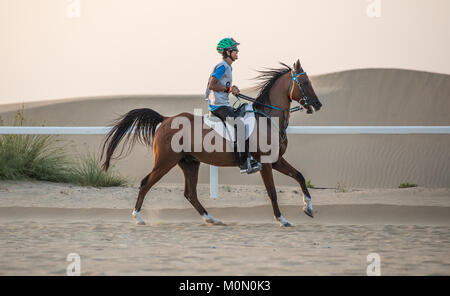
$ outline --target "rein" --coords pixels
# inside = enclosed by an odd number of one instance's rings
[[[288,112],[303,111],[303,107],[301,106],[297,106],[292,108],[286,109],[282,109],[275,106],[270,105],[259,102],[255,99],[245,95],[241,94],[237,94],[236,97],[252,102],[255,104],[259,105],[283,112],[284,113]],[[270,119],[273,124],[277,127],[281,135],[281,143],[282,143],[287,139],[286,132],[287,125],[286,122],[286,116],[283,123],[283,129],[281,130],[277,123],[273,121],[272,117],[269,115],[259,110],[254,110],[253,112],[261,115],[265,117]]]
[[[270,105],[259,102],[255,99],[245,95],[241,94],[237,94],[236,97],[241,98],[245,100],[250,101],[256,104],[260,105],[276,110],[284,112],[286,111],[293,112],[298,111],[302,111],[304,107],[298,106],[288,109],[282,109],[275,106]]]
[[[239,99],[240,98],[271,109],[283,112],[284,115],[287,112],[303,111],[303,106],[298,106],[286,109],[282,109],[272,105],[266,104],[259,102],[255,99],[245,95],[239,93],[235,96]],[[307,104],[308,100],[304,93],[303,89],[298,77],[302,75],[306,75],[306,72],[296,73],[295,70],[291,70],[291,77],[292,75],[289,91],[289,99],[292,103],[293,99],[294,82],[296,83],[301,93],[302,97],[300,100],[304,100]],[[284,118],[282,131],[280,127],[273,121],[271,116],[259,110],[255,110],[254,112],[259,114],[270,119],[278,128],[280,132],[280,136],[283,143],[287,138],[286,132],[287,126],[287,117]]]
[[[306,75],[306,72],[296,73],[295,70],[291,70],[291,77],[292,75],[289,91],[289,98],[291,103],[293,100],[294,81],[296,83],[302,95],[302,99],[306,102],[307,102],[307,98],[304,93],[303,89],[299,80],[298,81],[298,77],[302,75]],[[270,105],[259,102],[255,99],[245,95],[241,94],[237,94],[236,97],[241,98],[245,100],[250,101],[256,104],[270,108],[276,110],[284,112],[289,111],[289,112],[302,111],[304,107],[300,106],[297,106],[292,108],[286,109],[282,109],[275,106]]]

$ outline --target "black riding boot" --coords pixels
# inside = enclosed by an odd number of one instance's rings
[[[236,162],[240,168],[241,173],[246,173],[251,174],[260,171],[262,166],[259,162],[254,159],[249,152],[249,145],[247,140],[245,143],[245,152],[238,152],[237,145],[237,138],[234,144],[234,157]],[[236,118],[238,115],[236,110],[229,106],[222,106],[217,109],[211,112],[216,116],[220,118],[225,125],[226,117],[231,117]],[[234,125],[235,135],[237,135],[237,127],[238,126]]]
[[[250,154],[249,150],[249,146],[248,139],[245,143],[245,151],[243,152],[239,152],[238,151],[240,163],[239,161],[240,172],[243,173],[251,174],[260,171],[262,167],[261,163],[254,159],[252,155]]]

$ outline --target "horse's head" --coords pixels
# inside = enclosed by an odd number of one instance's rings
[[[291,73],[291,81],[289,91],[289,95],[290,99],[298,102],[306,109],[308,114],[310,114],[314,111],[318,111],[322,106],[313,88],[310,80],[306,73],[302,68],[299,60],[297,60]]]

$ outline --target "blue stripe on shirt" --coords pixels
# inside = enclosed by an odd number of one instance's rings
[[[217,78],[219,80],[221,79],[225,72],[225,67],[226,66],[222,65],[217,68],[216,69],[212,75],[213,76]]]

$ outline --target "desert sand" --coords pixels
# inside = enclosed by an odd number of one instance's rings
[[[183,196],[183,184],[169,184],[157,185],[150,191],[144,204],[143,215],[147,223],[143,226],[135,225],[131,213],[137,194],[137,188],[90,188],[43,182],[1,181],[0,186],[0,275],[66,275],[67,255],[75,252],[81,256],[81,275],[366,275],[367,255],[375,252],[381,256],[381,275],[450,275],[450,189],[411,188],[407,189],[353,189],[346,192],[328,189],[311,189],[316,215],[314,220],[301,213],[301,198],[297,187],[279,186],[278,193],[282,213],[295,227],[283,228],[274,220],[269,200],[263,186],[220,186],[220,199],[209,199],[209,186],[199,185],[199,198],[211,215],[222,220],[227,226],[208,226]]]

